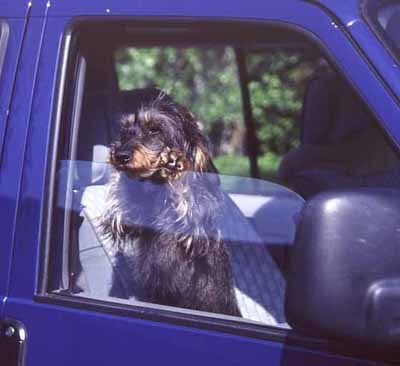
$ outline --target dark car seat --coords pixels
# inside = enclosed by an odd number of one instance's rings
[[[304,99],[301,123],[301,144],[320,145],[335,145],[347,139],[354,139],[368,129],[373,129],[376,123],[373,117],[347,84],[333,71],[326,71],[320,73],[310,81]],[[375,173],[359,174],[344,173],[344,170],[339,170],[317,167],[311,167],[293,174],[288,181],[289,185],[297,192],[307,199],[324,190],[361,187],[398,187],[400,183],[400,172],[398,164],[394,164],[390,170]],[[395,157],[378,129],[376,129],[376,138],[373,142],[374,146],[364,146],[368,149],[374,148],[376,153],[395,161]]]
[[[358,133],[372,124],[373,120],[358,99],[345,83],[334,71],[325,71],[317,74],[309,83],[305,95],[303,105],[302,115],[300,123],[301,131],[301,144],[335,144],[349,137]]]
[[[397,52],[400,52],[400,9],[397,9],[391,16],[386,27],[386,33],[389,37],[392,42],[393,45]]]

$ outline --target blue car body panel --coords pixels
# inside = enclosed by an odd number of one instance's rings
[[[17,159],[12,162],[6,160],[4,151],[5,147],[6,134],[13,134],[13,126],[8,128],[11,122],[11,108],[15,107],[14,98],[16,91],[14,87],[17,76],[17,70],[23,45],[22,40],[27,25],[26,21],[27,11],[26,6],[19,9],[17,5],[16,9],[22,11],[13,13],[15,15],[20,15],[20,17],[5,17],[1,11],[0,22],[2,29],[2,36],[6,35],[6,40],[2,39],[1,46],[5,48],[5,52],[0,76],[0,177],[1,195],[0,215],[2,223],[2,234],[1,232],[2,244],[0,247],[0,316],[2,313],[3,305],[8,293],[9,275],[12,259],[12,238],[14,230],[16,197],[14,189],[18,180],[18,175],[12,175],[19,168]],[[24,108],[18,105],[18,110],[16,117],[23,121],[24,119]],[[13,155],[16,159],[21,149]],[[18,76],[24,74],[25,68]],[[28,84],[26,90],[30,90]]]
[[[344,22],[347,23],[353,20],[358,17],[360,6],[360,1],[358,0],[337,1],[333,0],[313,0],[314,3],[318,4],[326,9],[339,18]]]
[[[361,5],[359,0],[340,1],[330,0],[317,0],[321,7],[327,11],[335,15],[344,30],[350,34],[354,41],[362,50],[362,51],[375,67],[376,71],[383,80],[391,81],[385,84],[389,87],[400,101],[400,62],[394,58],[377,38],[372,30],[363,17],[363,6],[365,2],[364,0]]]
[[[137,364],[142,365],[156,365],[160,364],[173,365],[219,365],[223,366],[236,365],[339,366],[337,365],[350,366],[379,365],[378,364],[330,354],[326,354],[297,347],[290,347],[278,342],[263,340],[211,331],[123,317],[46,305],[26,304],[11,301],[9,305],[13,310],[13,315],[26,322],[26,327],[32,329],[29,333],[29,349],[27,355],[27,365],[115,365]]]
[[[32,3],[31,1],[27,0],[20,0],[16,1],[8,0],[3,0],[0,6],[1,15],[2,17],[11,18],[17,17],[24,18],[26,17],[27,10],[29,9]]]
[[[286,23],[310,33],[328,51],[337,67],[342,71],[372,110],[394,143],[400,145],[399,101],[400,93],[399,70],[393,67],[393,61],[388,53],[379,59],[373,52],[385,52],[365,23],[360,21],[358,1],[340,2],[321,0],[320,5],[294,0],[267,1],[247,0],[245,4],[226,0],[189,1],[185,0],[155,1],[100,0],[95,2],[85,1],[33,1],[13,90],[12,70],[16,62],[27,10],[27,2],[6,0],[0,4],[0,18],[7,19],[12,32],[0,87],[0,134],[5,136],[0,169],[0,208],[2,245],[0,249],[0,299],[5,306],[3,316],[20,320],[27,328],[29,340],[25,365],[107,365],[114,364],[233,365],[305,365],[309,366],[364,365],[381,364],[322,352],[315,346],[296,346],[285,344],[282,340],[289,332],[266,328],[264,339],[257,339],[241,333],[231,334],[195,326],[172,324],[76,307],[66,296],[65,302],[39,301],[35,297],[39,279],[39,260],[42,249],[41,227],[46,197],[46,170],[54,108],[56,102],[58,69],[62,53],[62,41],[64,33],[77,17],[93,16],[106,18],[123,17],[135,18],[158,17],[162,23],[162,17],[174,17],[177,21],[186,17],[220,20],[233,20]],[[342,26],[353,20],[357,21],[350,26]],[[337,18],[332,17],[324,8],[329,9]]]

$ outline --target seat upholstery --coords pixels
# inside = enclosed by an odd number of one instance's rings
[[[373,129],[376,123],[373,117],[347,84],[334,72],[323,72],[310,81],[304,100],[301,127],[301,144],[333,146],[346,140],[356,139],[365,131]],[[309,167],[301,171],[297,171],[287,180],[290,185],[307,200],[323,190],[363,187],[398,187],[400,183],[399,167],[396,159],[377,128],[376,130],[376,139],[371,140],[370,153],[364,158],[374,159],[375,166],[371,164],[369,172],[355,174],[345,169]],[[383,157],[387,158],[387,164],[381,165],[378,161],[382,161]],[[368,164],[364,159],[360,164]],[[376,168],[376,171],[372,171],[372,167]],[[349,155],[349,161],[353,158]],[[361,155],[357,150],[356,154]]]
[[[220,226],[231,256],[232,266],[235,282],[235,292],[240,309],[244,318],[272,325],[287,327],[283,307],[285,292],[285,281],[276,264],[270,255],[264,238],[261,238],[240,210],[228,196],[226,200],[227,204],[221,217]],[[80,295],[106,299],[113,297],[128,299],[135,304],[136,297],[140,298],[140,288],[136,288],[129,271],[129,256],[125,256],[116,249],[110,241],[99,234],[97,224],[104,208],[106,192],[106,186],[91,186],[86,189],[81,203],[82,208],[81,214],[84,219],[80,231],[80,256],[84,270],[77,283],[83,290]]]
[[[349,137],[358,133],[372,124],[373,120],[354,93],[340,77],[334,71],[326,71],[317,74],[314,78],[310,80],[304,99],[301,122],[301,142],[304,144],[334,144],[340,142]]]

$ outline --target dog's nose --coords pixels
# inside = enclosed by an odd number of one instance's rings
[[[129,162],[131,160],[131,156],[130,152],[126,151],[116,151],[114,155],[115,161],[121,164],[125,164]]]

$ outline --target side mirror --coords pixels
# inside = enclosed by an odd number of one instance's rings
[[[382,346],[400,345],[400,190],[386,189],[364,189],[326,192],[318,195],[307,203],[302,213],[292,253],[288,281],[286,304],[286,313],[289,324],[295,329],[304,333],[321,337],[348,340]]]

